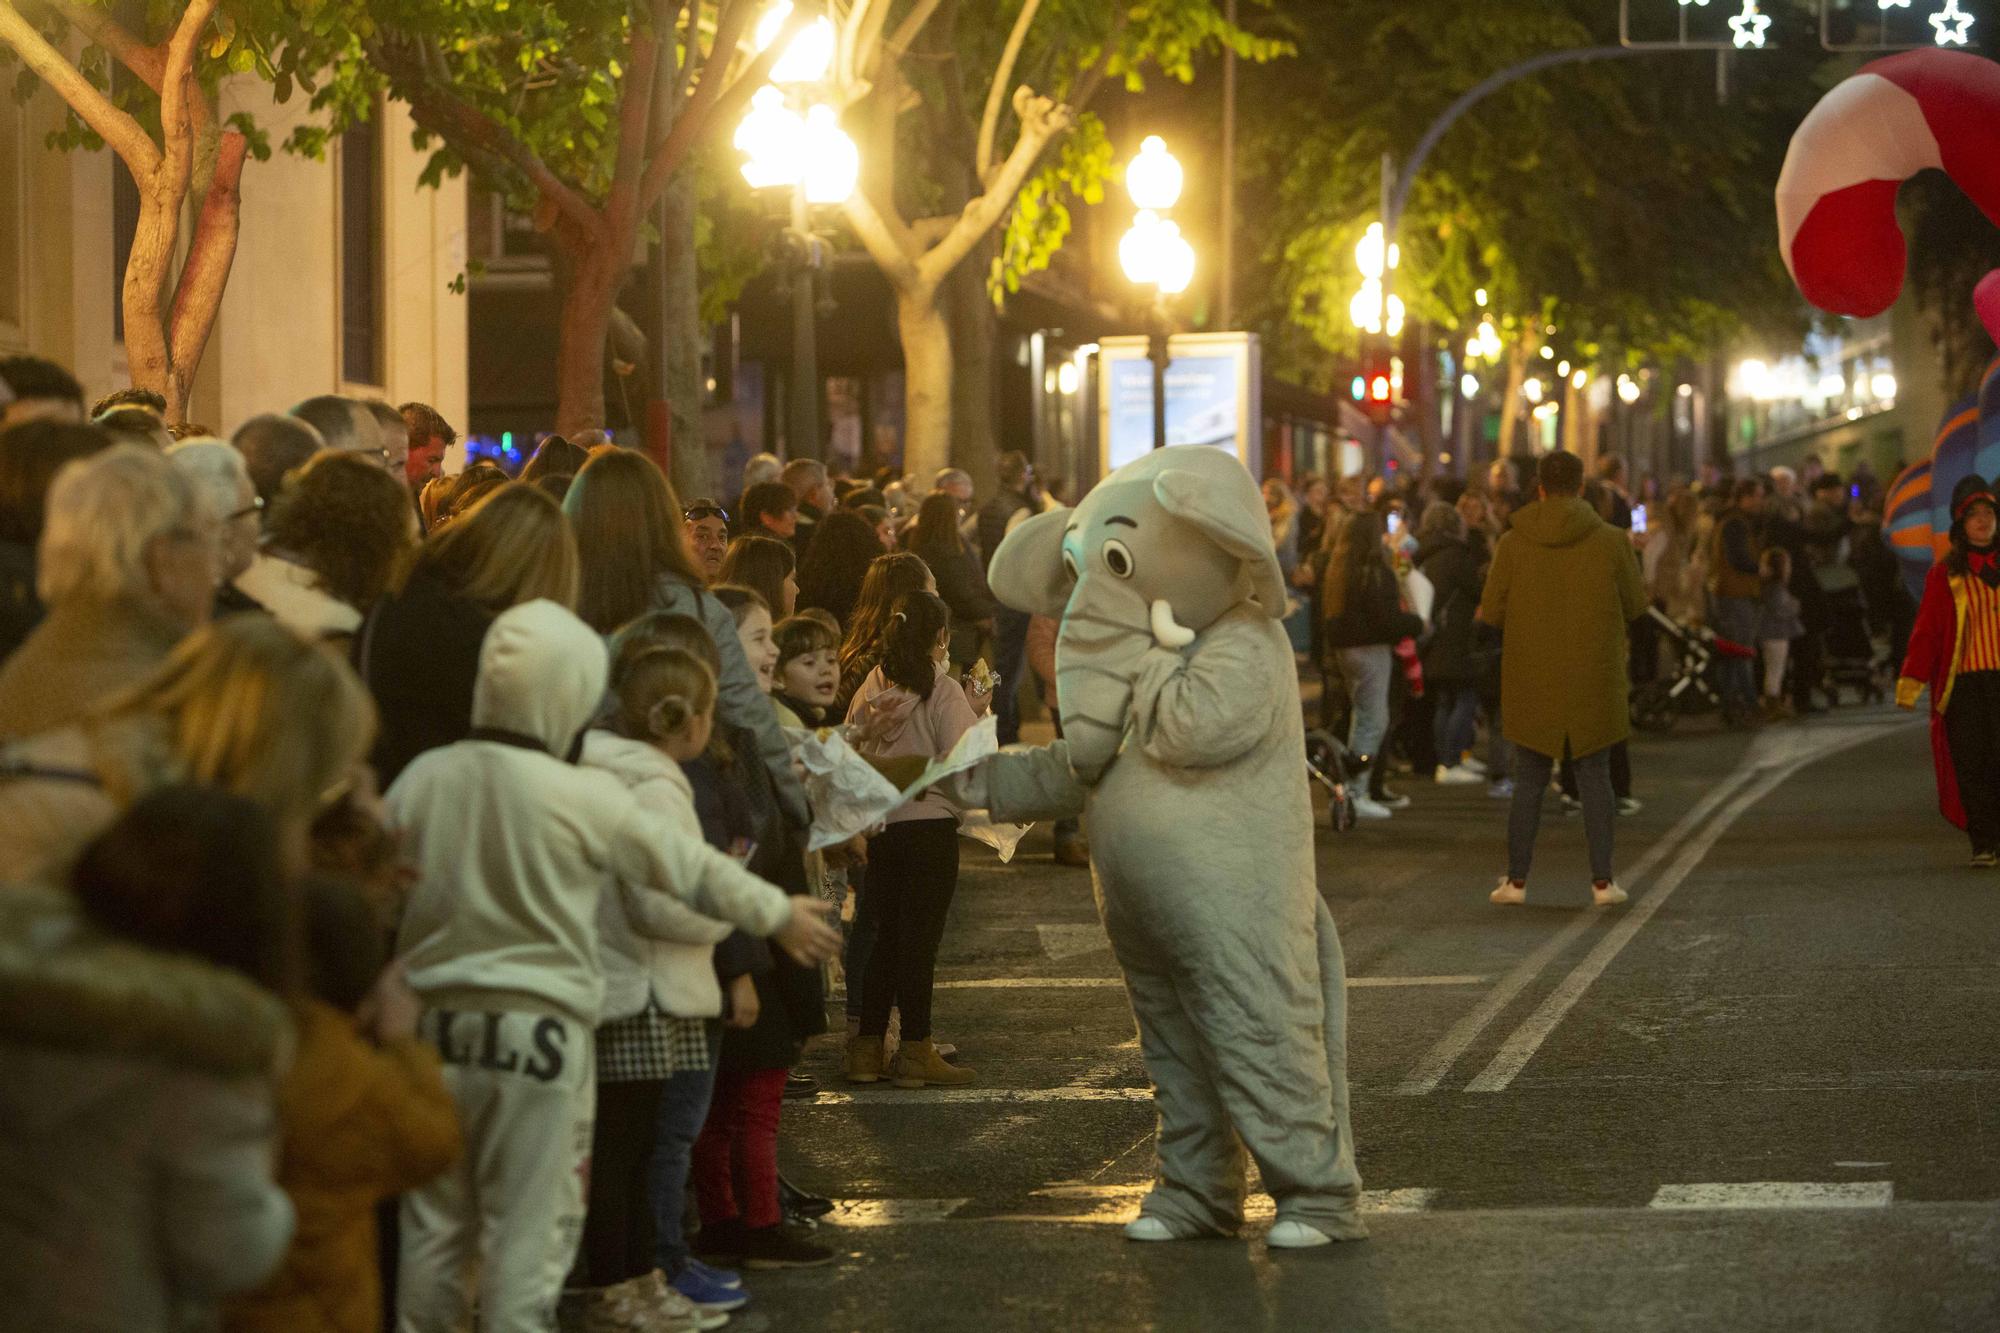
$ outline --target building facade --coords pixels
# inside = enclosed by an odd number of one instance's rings
[[[187,418],[227,433],[246,417],[328,392],[432,404],[457,424],[466,420],[467,304],[457,281],[465,266],[465,199],[461,181],[430,190],[417,183],[427,157],[411,148],[408,114],[392,102],[368,124],[338,138],[321,161],[279,153],[244,168],[240,241],[222,307],[197,377]],[[43,88],[24,105],[0,98],[0,354],[31,353],[69,366],[92,398],[129,384],[120,307],[123,267],[137,213],[137,195],[121,163],[110,151],[62,153],[45,145],[66,111],[60,100]],[[303,97],[276,107],[261,83],[243,80],[224,90],[223,114],[251,111],[277,144],[304,116]]]

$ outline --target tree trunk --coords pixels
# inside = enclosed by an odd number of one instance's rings
[[[128,260],[121,294],[129,372],[133,385],[160,393],[167,401],[166,419],[172,423],[185,419],[186,386],[173,371],[163,304],[168,268],[174,256],[178,234],[178,200],[168,201],[154,181],[140,181],[140,214]]]
[[[672,445],[671,480],[682,498],[709,495],[711,483],[702,407],[704,388],[701,367],[700,305],[695,237],[696,205],[692,170],[675,173],[665,191],[661,258],[664,264],[663,353],[656,360],[666,371],[660,391],[670,410]]]
[[[987,293],[985,279],[991,252],[991,243],[982,243],[951,275],[943,292],[950,312],[952,356],[952,443],[950,464],[968,471],[983,492],[995,476],[994,467],[999,449],[997,426],[998,404],[994,385],[998,316]],[[1020,441],[1013,445],[1030,452],[1029,441]]]
[[[1496,458],[1512,458],[1514,439],[1519,418],[1527,367],[1533,351],[1533,336],[1524,332],[1507,353],[1507,377],[1502,398]]]
[[[629,247],[622,251],[610,244],[557,237],[557,244],[568,248],[568,282],[563,289],[558,334],[556,431],[566,436],[605,427],[605,353],[611,316]]]
[[[938,470],[950,465],[954,365],[950,324],[939,304],[937,290],[921,288],[898,293],[898,324],[905,365],[905,431],[902,471],[918,476],[926,485]]]

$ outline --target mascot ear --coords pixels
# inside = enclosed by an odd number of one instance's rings
[[[994,554],[988,573],[990,589],[998,600],[1015,611],[1054,618],[1061,617],[1070,599],[1074,582],[1063,564],[1062,545],[1073,511],[1060,507],[1023,520],[1007,534]]]
[[[1193,471],[1176,468],[1162,472],[1154,482],[1155,498],[1170,515],[1201,530],[1216,546],[1246,564],[1255,597],[1273,619],[1284,617],[1287,595],[1261,493],[1239,465],[1233,469],[1241,484],[1231,477],[1204,477]]]

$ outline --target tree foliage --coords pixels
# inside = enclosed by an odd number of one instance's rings
[[[1729,58],[1729,97],[1718,102],[1713,53],[1673,53],[1585,63],[1539,73],[1493,94],[1447,133],[1415,182],[1401,228],[1403,260],[1395,282],[1413,317],[1452,331],[1478,315],[1473,292],[1486,288],[1497,312],[1554,323],[1574,345],[1665,359],[1704,350],[1745,329],[1798,332],[1801,309],[1776,254],[1772,191],[1791,131],[1820,93],[1817,49],[1800,16],[1779,10],[1770,49]],[[1615,12],[1586,0],[1492,0],[1478,5],[1422,0],[1386,7],[1355,0],[1280,0],[1281,16],[1297,35],[1302,57],[1270,70],[1246,91],[1245,131],[1250,147],[1245,195],[1274,201],[1245,218],[1262,251],[1264,307],[1257,313],[1278,362],[1322,384],[1330,357],[1356,345],[1346,308],[1357,287],[1353,244],[1378,213],[1381,155],[1404,159],[1435,116],[1487,76],[1544,51],[1611,44]]]

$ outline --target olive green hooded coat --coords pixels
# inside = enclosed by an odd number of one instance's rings
[[[1513,515],[1511,526],[1498,545],[1481,601],[1481,618],[1503,633],[1501,723],[1507,740],[1545,755],[1561,757],[1565,746],[1579,759],[1629,736],[1627,626],[1645,611],[1646,602],[1641,571],[1627,533],[1606,523],[1592,507],[1577,497],[1556,497],[1529,504]]]

